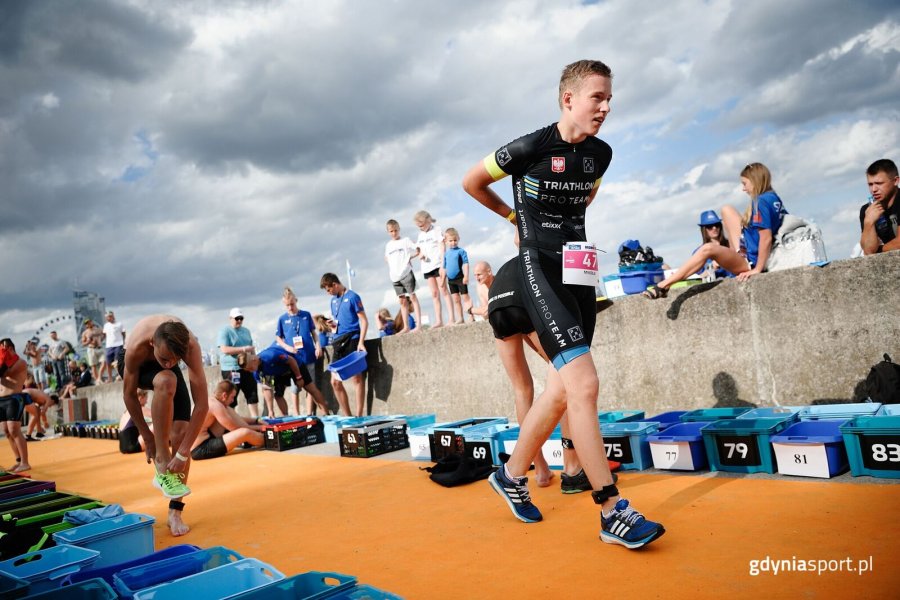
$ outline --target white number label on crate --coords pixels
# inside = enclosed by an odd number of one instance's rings
[[[562,469],[563,465],[562,457],[563,455],[563,450],[561,444],[561,440],[557,439],[549,439],[541,446],[541,451],[550,468]],[[506,451],[511,454],[512,453],[508,450]]]
[[[485,459],[487,455],[486,449],[483,447],[477,446],[473,448],[473,458],[481,460]]]
[[[448,435],[441,435],[440,438],[440,442],[441,446],[449,448],[450,446],[451,448],[452,440],[452,436]]]
[[[356,436],[352,433],[348,433],[347,436],[347,442],[351,444],[353,444],[357,443]]]
[[[654,467],[658,469],[681,470],[696,470],[697,466],[693,464],[693,460],[689,442],[650,442],[650,449]]]
[[[623,455],[622,447],[620,443],[615,443],[613,444],[605,444],[607,458],[621,458]]]
[[[827,450],[824,444],[795,444],[773,443],[772,447],[774,451],[779,473],[788,475],[823,478],[830,478]]]

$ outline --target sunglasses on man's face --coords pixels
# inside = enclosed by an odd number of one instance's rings
[[[244,319],[244,317],[240,316],[242,317],[234,317],[234,320],[239,321],[243,321]]]

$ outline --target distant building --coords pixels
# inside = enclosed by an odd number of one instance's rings
[[[85,319],[90,319],[102,327],[105,321],[105,298],[94,292],[82,291],[73,291],[73,300],[76,334],[78,339],[72,340],[77,347],[80,347],[80,338]]]

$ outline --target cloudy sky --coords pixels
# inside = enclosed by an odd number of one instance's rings
[[[894,1],[813,0],[606,2],[546,1],[198,1],[194,2],[6,0],[0,7],[0,335],[21,343],[50,318],[71,314],[73,288],[100,292],[127,327],[146,313],[167,312],[181,316],[209,347],[232,306],[241,306],[259,344],[270,342],[284,284],[293,286],[304,309],[321,313],[329,305],[317,282],[325,270],[345,276],[345,259],[355,268],[353,286],[362,296],[372,319],[379,306],[397,307],[383,258],[386,219],[397,218],[405,235],[415,238],[414,212],[427,208],[442,227],[455,226],[472,260],[485,259],[497,266],[514,254],[511,227],[463,194],[459,182],[469,166],[508,141],[557,120],[556,88],[561,67],[580,58],[600,58],[614,70],[612,111],[599,135],[614,148],[614,159],[588,215],[588,237],[612,254],[624,238],[638,238],[672,264],[681,263],[698,243],[697,214],[725,203],[745,206],[738,173],[749,161],[765,162],[789,211],[820,224],[830,259],[847,259],[859,235],[858,210],[867,197],[864,170],[876,158],[900,159],[900,6]],[[496,186],[509,199],[509,179]],[[601,269],[615,271],[614,258],[607,258]]]

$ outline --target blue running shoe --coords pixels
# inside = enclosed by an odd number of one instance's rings
[[[501,467],[489,476],[489,482],[494,491],[504,499],[516,518],[526,523],[538,522],[542,520],[542,515],[536,506],[531,502],[527,484],[528,479],[524,477],[517,483],[506,476],[505,467]]]
[[[607,518],[601,515],[601,530],[600,537],[603,542],[620,544],[630,549],[635,549],[646,545],[659,538],[666,532],[661,524],[647,520],[643,515],[631,507],[627,499],[620,499]]]

